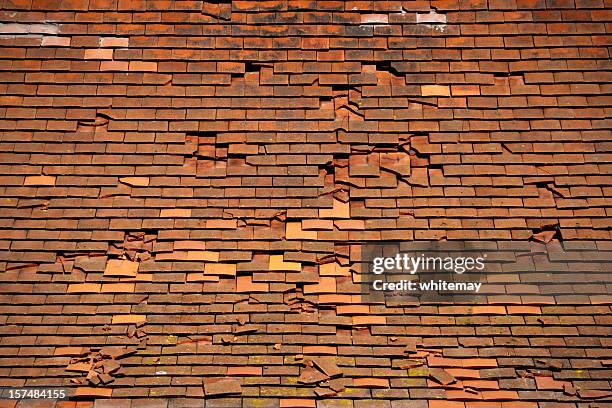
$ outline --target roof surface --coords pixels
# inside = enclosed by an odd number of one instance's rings
[[[611,146],[610,2],[602,0],[284,1],[0,0],[0,290],[0,385],[14,388],[35,387],[69,388],[82,402],[58,402],[60,407],[264,407],[509,408],[604,407],[611,396],[610,297],[583,292],[560,299],[545,293],[500,293],[479,304],[368,301],[361,296],[361,244],[391,240],[573,243],[610,251]],[[54,406],[54,401],[3,401],[1,407]],[[580,274],[573,282],[589,284],[589,274]]]

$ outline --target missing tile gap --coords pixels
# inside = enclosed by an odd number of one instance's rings
[[[362,92],[360,88],[353,85],[337,84],[335,85],[331,85],[331,88],[333,92],[340,92],[345,91],[350,92],[348,91],[353,91],[357,92],[361,94]],[[333,97],[336,98],[334,97],[345,96],[343,95],[338,95]]]
[[[541,227],[532,229],[532,235],[530,238],[531,241],[547,244],[555,239],[560,242],[563,242],[563,238],[561,232],[559,223],[543,225]]]
[[[326,163],[321,165],[319,165],[319,169],[324,171],[326,175],[335,175],[335,166],[330,162]]]
[[[79,120],[77,123],[78,126],[97,127],[102,127],[107,126],[109,122],[114,119],[109,115],[104,113],[97,112],[94,119],[90,120]]]
[[[383,62],[375,62],[376,70],[381,71],[388,72],[396,77],[401,78],[405,77],[405,75],[404,75],[398,71],[394,66],[393,68],[393,64],[394,63],[385,61]]]
[[[324,190],[317,195],[319,196],[323,196],[332,195],[339,192],[348,192],[348,189],[341,187],[336,187],[338,188],[331,189],[328,191]]]
[[[109,115],[104,113],[99,112],[96,114],[96,118],[101,117],[99,118],[103,118],[109,121],[114,119]]]
[[[260,72],[262,68],[272,68],[275,67],[271,64],[260,63],[256,63],[251,61],[247,61],[246,63],[245,61],[245,72]]]
[[[429,106],[434,107],[438,107],[438,104],[434,102],[431,102],[423,100],[408,98],[408,102],[417,104]]]
[[[515,154],[514,153],[505,143],[501,143],[501,146],[503,150],[511,154]]]
[[[423,153],[419,151],[419,150],[412,146],[411,146],[408,152],[408,153],[413,155],[417,157],[417,158],[429,160],[429,159],[431,155],[427,153]]]
[[[97,197],[100,198],[112,198],[119,197],[130,198],[130,195],[125,193],[121,193],[117,192],[118,193],[101,194]]]
[[[364,114],[360,112],[355,110],[351,105],[350,107],[350,101],[349,104],[344,104],[340,106],[335,110],[337,111],[343,109],[345,109],[357,116],[364,118],[365,116]]]
[[[216,132],[208,131],[196,131],[192,132],[188,132],[187,131],[186,136],[199,137],[216,137],[217,135],[217,133]]]
[[[348,160],[350,157],[350,153],[335,153],[333,156],[334,161],[334,166],[337,166],[337,163],[335,163],[338,160]]]
[[[555,196],[559,198],[567,198],[562,192],[558,190],[554,184],[555,183],[536,183],[536,185],[549,191]]]
[[[202,2],[201,14],[215,19],[228,22],[231,21],[232,9],[232,4],[231,0],[206,0]]]
[[[261,63],[257,63],[250,61],[246,61],[248,62],[244,62],[245,66],[245,73],[238,72],[232,73],[230,75],[232,79],[244,78],[247,73],[256,73],[261,72],[262,68],[268,68],[273,69],[273,65],[269,64]]]

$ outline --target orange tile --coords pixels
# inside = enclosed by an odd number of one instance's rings
[[[101,293],[130,293],[134,292],[135,287],[135,283],[102,283]]]
[[[269,292],[269,283],[253,282],[253,281],[251,276],[238,276],[236,279],[236,292]]]
[[[353,386],[360,388],[373,388],[375,389],[380,388],[384,389],[385,388],[389,388],[389,380],[385,378],[353,378]]]
[[[421,89],[422,96],[450,96],[450,90],[449,86],[441,85],[423,85],[422,84]]]
[[[107,263],[106,267],[104,271],[104,276],[113,277],[136,277],[139,267],[139,263],[127,260],[115,259],[109,259]]]
[[[68,293],[96,293],[100,292],[101,288],[101,284],[97,283],[79,283],[77,284],[69,284],[68,287]]]
[[[129,314],[127,315],[114,315],[112,318],[112,323],[115,324],[135,324],[143,322],[147,321],[146,320],[146,315],[133,315]]]
[[[42,175],[38,176],[27,176],[25,179],[24,185],[29,186],[51,186],[55,185],[56,181],[56,176],[51,176]]]
[[[206,263],[204,272],[206,276],[207,275],[230,276],[236,276],[236,264],[218,263]]]
[[[313,284],[304,284],[304,294],[329,293],[336,293],[336,277],[322,277],[319,279],[319,283]]]
[[[350,206],[349,201],[345,203],[339,200],[335,199],[333,201],[333,208],[329,209],[319,209],[319,218],[326,218],[341,219],[350,218]]]
[[[122,177],[118,180],[122,183],[131,186],[143,187],[148,186],[150,181],[149,177]]]

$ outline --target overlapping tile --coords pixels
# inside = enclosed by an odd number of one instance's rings
[[[578,295],[561,305],[549,296],[528,297],[508,296],[487,306],[367,303],[360,294],[360,244],[386,240],[496,240],[584,242],[610,250],[610,122],[609,3],[598,1],[311,1],[69,2],[4,0],[0,5],[0,153],[2,305],[1,383],[8,386],[74,387],[78,398],[105,406],[201,405],[201,398],[212,406],[383,406],[387,407],[586,406],[609,398],[609,298]],[[131,349],[129,355],[114,355],[109,347]]]

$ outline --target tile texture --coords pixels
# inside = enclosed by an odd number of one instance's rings
[[[506,408],[599,407],[611,398],[610,299],[578,296],[561,305],[547,296],[507,296],[479,306],[366,303],[359,294],[359,245],[364,242],[397,239],[587,241],[610,248],[611,146],[610,1],[604,0],[322,1],[0,0],[0,385],[70,387],[82,402],[57,403],[62,407],[202,407],[264,407]],[[32,407],[32,402],[1,401],[0,406]]]

